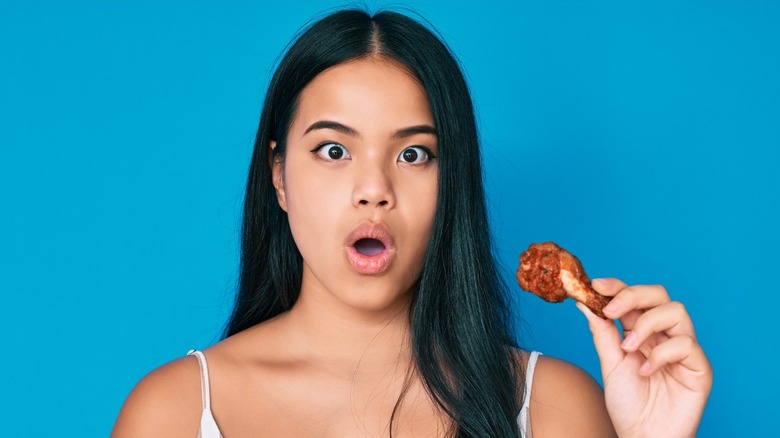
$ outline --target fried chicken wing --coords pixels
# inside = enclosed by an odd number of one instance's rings
[[[580,262],[576,257],[552,242],[531,244],[528,249],[521,254],[518,269],[516,275],[519,286],[523,289],[538,296],[546,301],[553,303],[559,303],[570,297],[584,304],[597,315],[606,319],[603,309],[611,299],[598,293],[591,287],[591,283]]]

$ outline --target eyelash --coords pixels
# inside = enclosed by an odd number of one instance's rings
[[[436,157],[429,148],[418,145],[415,146],[410,146],[404,149],[399,156],[398,160],[401,161],[401,157],[403,156],[406,151],[410,150],[419,149],[425,154],[426,158],[424,161],[419,163],[415,162],[402,161],[407,164],[419,165],[423,165],[428,163],[437,158]]]
[[[429,148],[419,145],[405,147],[398,158],[398,161],[406,164],[419,165],[423,165],[432,161],[437,158]],[[336,142],[330,141],[326,141],[316,146],[311,152],[317,155],[321,159],[329,161],[340,161],[343,159],[351,158],[349,151],[342,145]],[[410,149],[417,149],[422,151],[426,157],[425,161],[419,163],[404,161],[402,159],[403,154]],[[337,146],[343,151],[343,155],[337,158],[334,158],[323,155],[331,149],[325,146]]]
[[[336,158],[327,157],[323,155],[322,151],[325,150],[327,152],[330,148],[326,150],[325,147],[331,145],[340,147],[346,154],[346,159],[351,157],[348,150],[342,145],[338,143],[329,141],[318,144],[315,148],[310,151],[319,157],[318,158],[329,161],[340,161],[342,157]]]

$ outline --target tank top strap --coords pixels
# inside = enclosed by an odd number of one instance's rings
[[[527,409],[530,405],[530,399],[532,388],[535,369],[538,358],[541,354],[539,351],[534,351],[530,353],[526,369],[524,387],[523,400],[523,404],[522,409]]]
[[[530,414],[529,410],[530,406],[530,401],[534,375],[537,360],[541,353],[534,351],[530,353],[525,372],[523,395],[523,403],[517,418],[517,424],[522,437],[527,438],[531,438],[532,436],[530,424]]]
[[[208,367],[205,356],[201,351],[195,350],[191,350],[186,354],[189,356],[196,356],[199,362],[201,381],[201,390],[203,410],[210,410],[210,388]]]
[[[200,351],[194,350],[190,350],[186,356],[196,356],[199,362],[201,381],[201,386],[202,404],[203,408],[201,418],[198,438],[223,438],[218,426],[211,411],[210,388],[209,374],[207,362],[204,354]]]

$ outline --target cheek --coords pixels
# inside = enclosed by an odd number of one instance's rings
[[[317,209],[324,205],[334,202],[338,197],[338,187],[333,184],[328,183],[310,175],[300,175],[290,174],[285,182],[285,188],[288,207],[298,213],[315,213]]]
[[[283,182],[285,189],[287,203],[289,208],[294,208],[297,212],[305,213],[310,209],[329,201],[335,196],[331,182],[323,181],[324,176],[319,174],[314,167],[310,165],[307,160],[294,150],[288,150],[288,157],[285,165]]]
[[[420,202],[419,210],[421,214],[421,216],[427,219],[429,229],[432,227],[437,205],[437,187],[435,179],[431,184],[427,185],[417,196]]]
[[[407,199],[411,201],[410,206],[406,214],[408,223],[414,234],[413,238],[423,243],[421,250],[423,253],[427,248],[427,244],[433,228],[433,223],[437,205],[437,179],[435,175],[425,178],[421,178],[414,181],[410,181],[409,187],[405,190]]]
[[[309,170],[289,166],[286,170],[284,185],[288,219],[293,236],[299,248],[303,254],[310,246],[315,250],[322,245],[327,244],[329,240],[336,239],[339,222],[340,205],[343,201],[344,181],[324,179],[323,175],[315,175]]]

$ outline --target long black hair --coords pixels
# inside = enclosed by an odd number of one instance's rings
[[[389,58],[403,65],[416,76],[427,93],[437,133],[439,167],[437,207],[429,245],[410,311],[413,362],[429,395],[454,422],[457,437],[519,437],[516,417],[519,411],[523,373],[517,357],[505,284],[498,273],[491,243],[485,202],[476,124],[469,89],[457,62],[445,44],[429,28],[400,13],[385,11],[373,15],[361,10],[343,10],[329,15],[311,25],[291,45],[277,67],[265,97],[246,189],[242,237],[240,284],[235,307],[225,333],[227,337],[290,309],[300,294],[303,260],[295,245],[286,216],[278,204],[272,183],[271,161],[284,159],[287,133],[294,116],[301,90],[322,71],[347,61],[372,56]],[[278,142],[271,157],[270,141]]]

